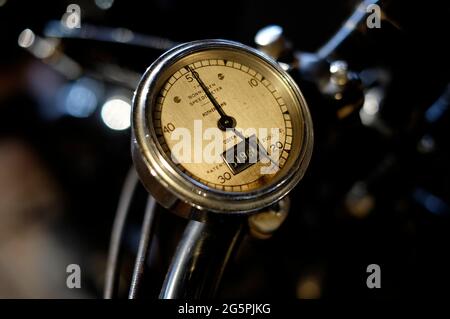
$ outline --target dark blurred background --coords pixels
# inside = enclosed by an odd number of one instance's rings
[[[81,9],[81,31],[86,25],[91,28],[84,39],[71,38],[61,30],[60,21],[71,1],[38,1],[0,0],[0,298],[101,298],[109,237],[122,183],[131,165],[129,116],[132,94],[141,74],[171,43],[211,38],[225,38],[254,46],[253,38],[259,29],[270,24],[281,25],[296,51],[314,52],[330,38],[357,6],[358,1],[192,1],[170,0],[142,1],[104,0],[76,1]],[[379,29],[361,29],[340,47],[333,57],[344,60],[367,83],[375,72],[382,97],[367,84],[365,105],[355,116],[344,120],[332,117],[316,91],[299,74],[297,79],[313,114],[316,143],[310,170],[291,196],[293,204],[287,220],[269,241],[247,238],[226,274],[220,297],[320,298],[383,298],[443,296],[450,282],[448,247],[450,237],[449,100],[450,67],[448,46],[450,10],[447,2],[383,1],[383,26]],[[156,297],[173,250],[185,221],[164,211],[159,220],[158,235],[145,279],[145,297]],[[145,190],[139,188],[132,220],[127,229],[122,277],[122,295],[129,279],[139,234]],[[379,263],[382,271],[382,289],[369,290],[366,285],[366,266]],[[66,288],[66,265],[79,264],[82,270],[82,289]],[[86,39],[95,34],[109,41]]]

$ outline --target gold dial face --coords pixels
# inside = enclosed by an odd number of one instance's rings
[[[300,100],[294,89],[278,70],[258,56],[236,50],[224,49],[208,49],[183,56],[162,71],[157,89],[158,93],[149,117],[158,146],[168,162],[174,165],[180,173],[203,187],[228,192],[249,192],[276,184],[287,174],[300,154],[304,131]]]

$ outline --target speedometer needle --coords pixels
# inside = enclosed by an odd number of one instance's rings
[[[220,105],[214,97],[200,77],[198,73],[190,68],[190,66],[184,67],[191,73],[198,83],[221,117],[218,121],[218,128],[223,131],[230,129],[250,147],[256,150],[260,156],[266,158],[274,165],[278,167],[278,164],[270,157],[268,153],[264,152],[259,146],[252,141],[246,139],[236,128],[236,120],[232,117],[226,114]]]
[[[227,115],[224,111],[221,106],[217,101],[204,83],[199,76],[199,74],[191,69],[190,66],[186,66],[186,69],[191,73],[198,83],[219,114],[220,115],[220,119],[218,121],[218,128],[223,131],[234,128],[236,125],[236,120],[232,117]]]

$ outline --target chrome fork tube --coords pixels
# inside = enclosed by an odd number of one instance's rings
[[[240,241],[243,230],[244,218],[231,218],[231,220],[209,222],[205,223],[196,221],[189,222],[178,245],[174,256],[169,267],[159,298],[161,299],[200,298],[210,298],[215,296],[227,263],[230,257]]]

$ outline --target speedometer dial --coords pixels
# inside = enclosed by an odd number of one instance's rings
[[[232,42],[220,40],[209,40],[185,44],[173,49],[161,57],[147,70],[136,93],[133,112],[134,156],[141,178],[149,191],[160,197],[162,188],[175,198],[168,205],[167,196],[161,200],[165,206],[173,206],[173,202],[179,200],[198,208],[216,212],[246,212],[258,210],[280,199],[301,179],[310,159],[312,144],[312,124],[307,106],[296,84],[273,60],[251,48]]]

